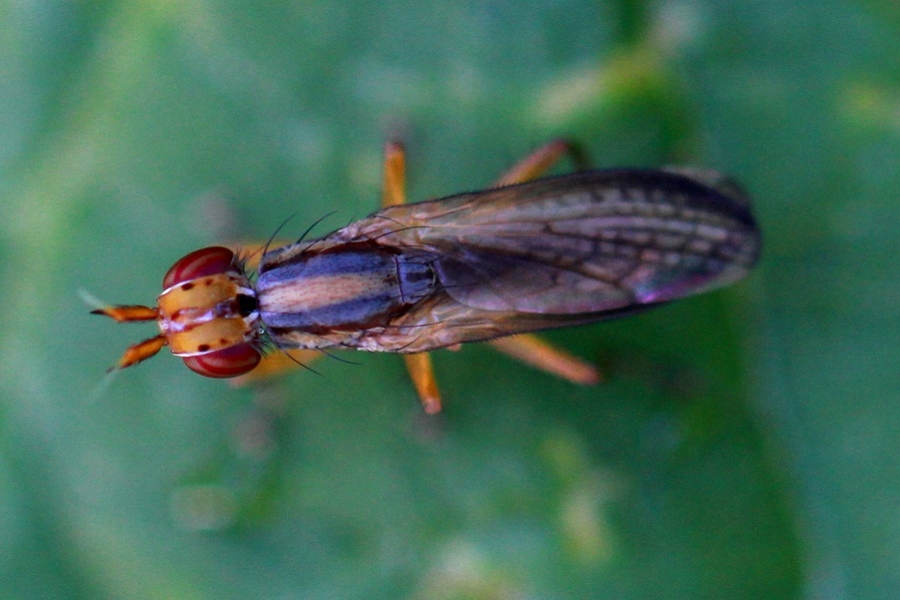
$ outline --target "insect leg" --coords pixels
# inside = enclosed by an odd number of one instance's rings
[[[600,381],[600,375],[595,367],[561,349],[555,347],[533,334],[525,334],[507,338],[502,338],[489,342],[494,348],[515,358],[531,366],[579,384],[589,385]],[[498,187],[520,183],[542,176],[565,155],[569,155],[579,168],[587,168],[584,154],[578,146],[566,139],[556,139],[542,146],[520,161],[505,173],[494,183],[494,187]]]
[[[407,354],[403,356],[408,371],[419,398],[426,413],[433,414],[440,412],[441,408],[441,400],[435,377],[430,353],[419,353],[415,354]]]
[[[382,203],[383,207],[406,204],[405,183],[405,149],[399,142],[389,141],[385,146]]]
[[[557,348],[536,335],[530,334],[525,334],[498,339],[489,342],[494,348],[511,356],[531,366],[558,376],[571,382],[586,385],[597,384],[600,380],[600,374],[592,365]]]
[[[315,350],[288,348],[270,352],[265,354],[259,364],[251,371],[243,375],[228,380],[235,387],[258,384],[296,369],[300,365],[304,366],[321,357],[322,352]]]
[[[495,181],[492,187],[499,187],[521,183],[540,177],[545,174],[564,156],[568,155],[579,170],[588,168],[586,157],[581,148],[574,143],[564,139],[558,138],[542,146],[520,161],[502,175],[499,179]]]
[[[407,354],[403,356],[410,377],[426,413],[433,414],[441,411],[441,400],[434,373],[430,353],[419,353],[417,354]],[[394,141],[389,141],[385,146],[384,173],[382,200],[383,207],[406,204],[405,183],[405,152],[401,143]]]

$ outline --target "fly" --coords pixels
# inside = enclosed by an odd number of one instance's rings
[[[194,371],[209,377],[233,377],[254,370],[267,349],[351,349],[412,354],[548,329],[585,324],[636,313],[673,300],[719,288],[743,278],[756,263],[761,239],[746,196],[724,176],[712,171],[623,169],[585,171],[533,180],[570,147],[559,140],[544,147],[516,167],[496,188],[412,204],[404,204],[402,147],[391,143],[386,161],[385,208],[320,238],[269,250],[261,257],[254,280],[234,251],[223,247],[202,248],[177,261],[165,276],[156,307],[118,306],[94,310],[120,322],[156,320],[161,333],[129,348],[114,368],[126,368],[150,357],[166,345]],[[432,377],[429,362],[424,376],[410,369],[427,409],[438,410],[440,403],[428,405],[417,377]]]

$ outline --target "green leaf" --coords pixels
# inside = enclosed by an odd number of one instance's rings
[[[425,4],[341,2],[271,3],[4,3],[0,9],[3,53],[0,83],[0,245],[5,285],[0,353],[0,594],[5,597],[159,598],[333,597],[344,598],[701,598],[888,597],[898,588],[900,464],[897,287],[900,97],[898,14],[892,2],[721,3],[677,1],[659,3],[515,2]],[[280,226],[289,239],[329,212],[316,234],[365,215],[378,206],[382,144],[393,135],[407,144],[410,197],[419,200],[484,187],[514,161],[553,136],[581,141],[598,166],[692,164],[732,172],[751,191],[767,244],[761,266],[745,283],[627,320],[552,333],[549,339],[604,367],[605,383],[583,388],[536,372],[480,346],[434,354],[445,410],[437,417],[424,416],[397,356],[342,353],[352,364],[326,359],[263,387],[238,389],[197,377],[168,355],[107,379],[103,373],[126,346],[152,334],[152,326],[127,328],[88,315],[80,290],[111,303],[152,303],[167,267],[186,252],[212,243],[266,239]]]

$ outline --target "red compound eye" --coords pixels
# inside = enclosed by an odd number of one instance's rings
[[[223,349],[201,355],[183,357],[184,364],[193,371],[204,376],[214,378],[227,378],[234,377],[248,373],[257,366],[261,359],[260,352],[249,343],[243,343]]]
[[[229,270],[234,262],[234,251],[224,247],[206,247],[193,252],[178,260],[168,271],[163,280],[163,289],[167,289],[172,286],[186,281],[209,275],[223,273]]]

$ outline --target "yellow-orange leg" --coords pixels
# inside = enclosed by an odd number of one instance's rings
[[[410,377],[426,413],[433,414],[441,411],[441,400],[433,370],[430,354],[422,353],[403,356]],[[232,380],[235,385],[245,385],[267,379],[278,373],[295,367],[297,363],[306,364],[321,355],[319,351],[309,350],[290,349],[268,354],[254,370],[247,374]],[[390,206],[405,203],[405,155],[402,147],[399,143],[389,142],[385,148],[384,179],[383,185],[382,206]],[[261,257],[262,246],[243,246],[248,268],[253,268]]]
[[[555,375],[574,383],[585,385],[592,385],[598,383],[601,379],[599,372],[594,366],[576,357],[533,334],[523,334],[514,336],[496,339],[489,342],[495,349],[509,355],[518,360],[533,367]]]
[[[441,400],[434,373],[431,357],[429,353],[403,355],[408,372],[425,411],[430,414],[438,413],[441,409]],[[382,206],[386,207],[406,203],[405,182],[405,153],[402,145],[396,142],[388,142],[385,147],[384,177],[382,199]]]
[[[590,364],[530,334],[525,334],[489,342],[494,348],[534,367],[579,384],[595,384],[601,379],[598,371]],[[495,187],[524,182],[538,177],[545,173],[567,153],[580,162],[581,157],[576,147],[564,140],[554,140],[538,149],[515,165],[494,183]],[[438,412],[442,406],[429,352],[404,356],[408,371],[425,410],[430,414]],[[405,203],[405,154],[402,145],[396,142],[389,142],[385,148],[384,183],[382,199],[382,206],[390,206]]]
[[[600,381],[600,374],[594,366],[547,342],[532,334],[523,334],[489,342],[494,348],[536,368],[561,377],[575,383],[587,385],[594,384]],[[565,155],[569,155],[580,167],[586,162],[580,149],[567,140],[556,139],[539,148],[515,165],[494,182],[494,187],[498,187],[520,183],[542,176]]]
[[[531,334],[524,334],[489,342],[494,348],[536,368],[576,383],[587,385],[597,383],[601,378],[595,367]],[[565,155],[569,155],[577,162],[581,162],[581,156],[576,147],[564,140],[554,140],[538,149],[515,165],[495,182],[494,187],[524,182],[541,176]],[[403,356],[411,379],[425,411],[431,415],[441,410],[441,400],[429,352]],[[405,154],[402,144],[390,141],[385,148],[384,176],[382,202],[384,207],[405,203]],[[259,381],[301,363],[306,364],[320,355],[319,351],[294,349],[267,355],[255,370],[232,381],[238,385]],[[255,246],[248,256],[248,266],[252,267],[259,258],[261,247]],[[245,254],[250,246],[243,246]]]
[[[572,160],[580,167],[584,166],[585,160],[580,148],[567,140],[561,139],[556,139],[542,146],[520,161],[508,170],[494,182],[493,187],[498,187],[520,183],[535,179],[545,174],[550,169],[565,155],[569,155]]]

